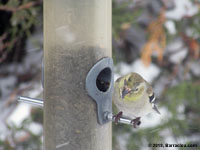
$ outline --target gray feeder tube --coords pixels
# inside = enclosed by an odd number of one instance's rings
[[[89,97],[85,87],[85,81],[87,74],[94,64],[104,57],[111,57],[111,0],[45,0],[44,3],[44,79],[44,150],[112,150],[112,143],[111,122],[102,125],[98,124],[96,103]]]

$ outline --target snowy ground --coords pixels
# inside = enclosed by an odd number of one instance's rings
[[[22,123],[26,118],[30,117],[30,113],[32,106],[28,104],[20,103],[17,102],[17,97],[20,96],[19,94],[30,97],[36,97],[42,92],[41,79],[40,80],[41,74],[41,70],[43,53],[41,49],[42,41],[42,32],[38,31],[27,41],[26,50],[27,48],[27,54],[25,58],[22,63],[18,64],[15,63],[4,66],[0,68],[1,73],[2,72],[7,72],[11,75],[5,77],[1,77],[0,80],[0,89],[1,93],[0,106],[1,113],[0,114],[0,139],[3,140],[10,134],[9,129],[7,129],[6,125],[12,126],[21,127]],[[36,76],[40,76],[40,77],[28,82],[20,83],[16,88],[17,80],[17,75],[22,75],[26,73],[35,74]],[[42,126],[34,123],[30,125],[30,129],[33,133],[38,134],[38,132],[42,133]],[[23,134],[19,134],[19,136],[23,136]]]

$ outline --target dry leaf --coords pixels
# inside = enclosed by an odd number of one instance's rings
[[[198,59],[200,55],[200,48],[199,43],[195,39],[188,36],[184,34],[182,34],[183,39],[187,45],[189,49],[190,54],[190,56],[191,54],[194,59]]]
[[[166,45],[166,39],[164,30],[163,25],[165,21],[165,10],[164,8],[161,12],[159,17],[148,26],[147,30],[149,33],[150,34],[149,39],[145,45],[144,46],[142,50],[141,59],[145,66],[149,66],[149,65],[151,62],[151,57],[154,50],[158,55],[158,59],[159,63],[161,63],[163,59],[163,55]]]

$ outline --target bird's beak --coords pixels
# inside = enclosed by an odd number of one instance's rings
[[[127,88],[124,88],[122,91],[122,98],[124,98],[126,94],[127,94],[131,91]]]
[[[158,109],[156,105],[154,104],[152,107],[154,111],[158,113],[159,114],[161,114]]]

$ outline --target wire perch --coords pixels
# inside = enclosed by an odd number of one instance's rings
[[[43,107],[44,103],[45,102],[41,99],[29,98],[30,97],[19,96],[18,99],[19,102],[24,102],[30,104],[32,104],[38,106]],[[126,118],[120,117],[118,121],[118,123],[126,124],[130,125],[134,125],[133,124],[132,120]],[[106,119],[108,119],[110,121],[115,122],[115,116],[111,113],[106,113],[105,115]]]

